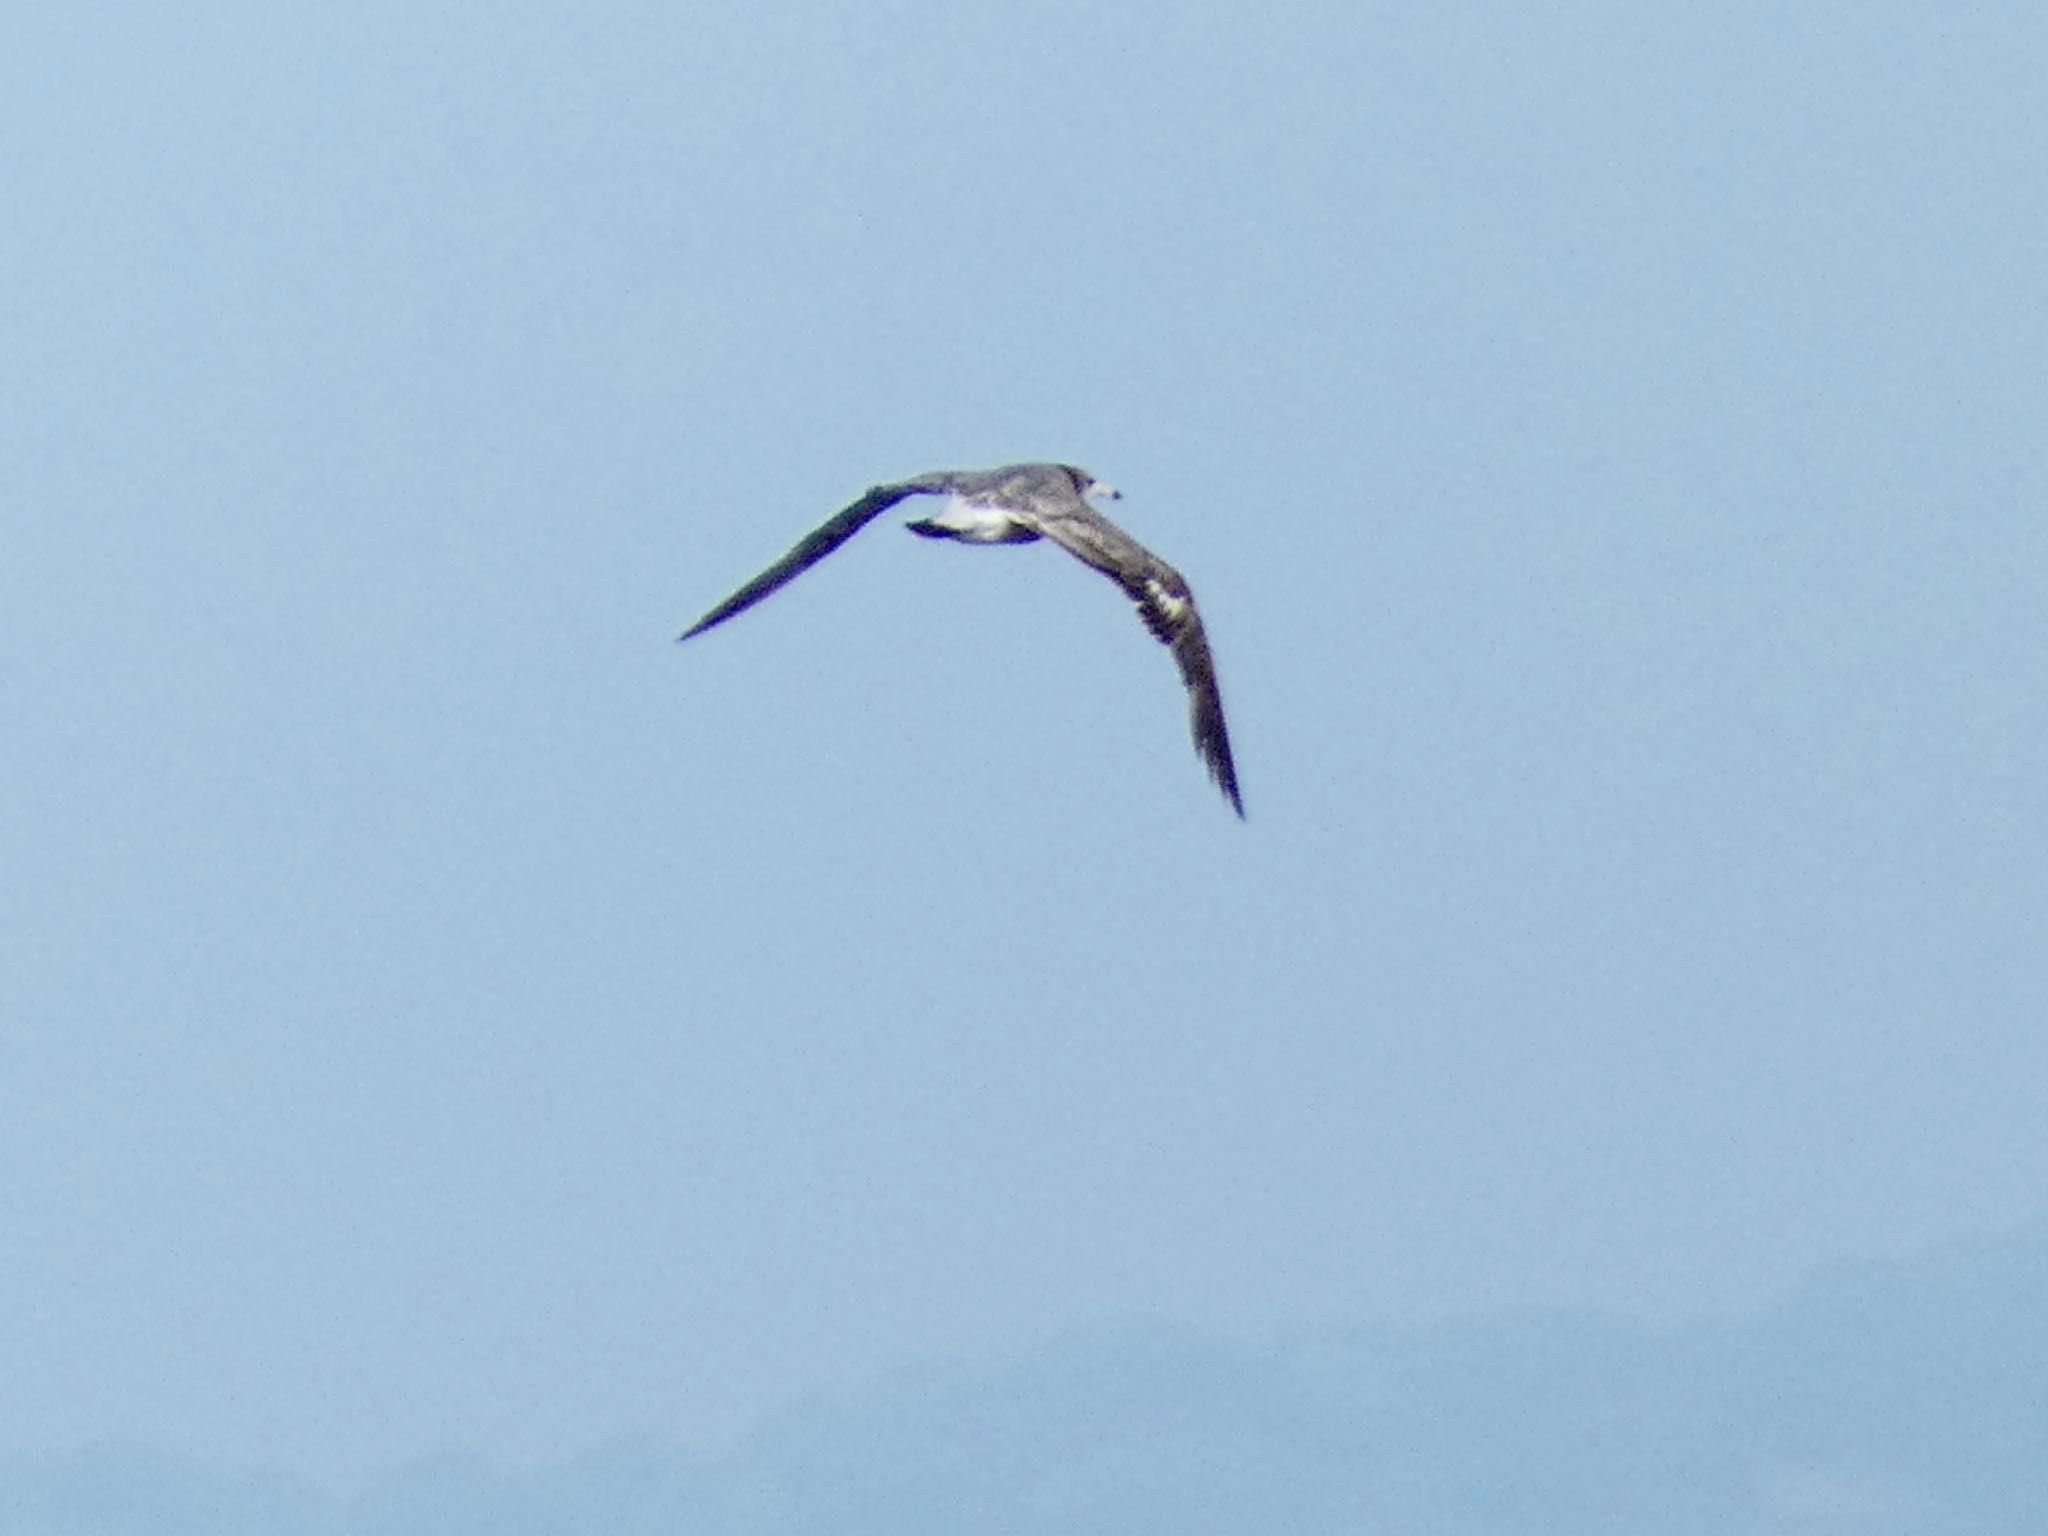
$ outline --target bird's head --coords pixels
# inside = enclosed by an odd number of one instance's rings
[[[1120,491],[1083,469],[1069,465],[1060,466],[1073,482],[1075,489],[1084,499],[1114,500],[1122,498]]]

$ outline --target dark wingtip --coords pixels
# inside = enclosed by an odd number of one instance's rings
[[[1215,775],[1219,788],[1225,796],[1238,818],[1242,821],[1247,819],[1241,795],[1233,775],[1227,776],[1220,774]]]

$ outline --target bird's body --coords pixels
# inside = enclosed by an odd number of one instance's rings
[[[684,632],[680,638],[689,640],[752,606],[833,551],[881,513],[914,495],[943,495],[948,499],[937,513],[906,525],[917,535],[976,544],[1027,543],[1046,537],[1117,583],[1135,603],[1150,632],[1171,649],[1190,697],[1190,723],[1197,752],[1240,817],[1243,813],[1213,662],[1199,614],[1184,578],[1088,504],[1091,497],[1117,498],[1119,493],[1073,465],[1028,463],[975,472],[941,471],[875,487],[802,540],[782,558]]]

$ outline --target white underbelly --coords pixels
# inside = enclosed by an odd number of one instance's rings
[[[942,510],[930,521],[968,542],[1003,542],[1013,537],[1017,529],[1011,514],[1002,508],[956,496],[950,497]]]

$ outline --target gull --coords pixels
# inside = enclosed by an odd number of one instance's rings
[[[874,487],[801,540],[781,558],[683,632],[679,640],[694,638],[745,611],[827,556],[882,513],[915,495],[941,495],[949,498],[938,514],[906,524],[915,535],[974,544],[1024,544],[1047,538],[1118,584],[1134,603],[1150,632],[1170,649],[1189,695],[1191,731],[1197,754],[1240,818],[1244,816],[1211,652],[1194,598],[1184,578],[1089,504],[1091,499],[1120,499],[1121,493],[1080,468],[1065,464],[1023,463],[985,471],[938,471]]]

